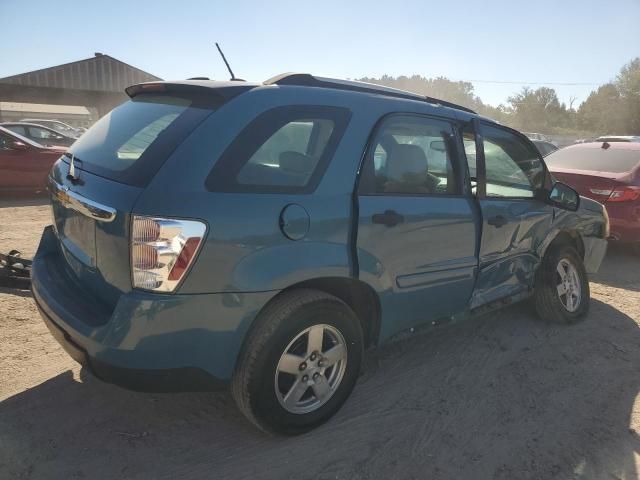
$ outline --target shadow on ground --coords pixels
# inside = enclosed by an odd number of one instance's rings
[[[592,280],[609,286],[636,291],[640,291],[640,248],[634,250],[631,246],[615,244],[610,242],[606,258],[601,267],[597,275],[594,275]]]
[[[12,295],[20,297],[30,297],[32,296],[30,290],[19,289],[0,286],[0,294]]]
[[[45,206],[50,204],[49,195],[45,192],[37,194],[30,193],[14,194],[16,193],[9,194],[0,192],[0,208],[34,206]]]
[[[628,428],[640,384],[639,326],[632,319],[604,303],[594,301],[587,321],[567,328],[537,322],[526,304],[398,341],[368,355],[366,369],[349,401],[332,421],[311,433],[297,438],[269,437],[255,430],[240,416],[228,394],[177,394],[154,395],[129,392],[86,376],[81,384],[69,371],[0,403],[0,470],[8,478],[306,478],[347,479],[394,478],[465,479],[636,478],[634,455],[640,449],[639,435]]]

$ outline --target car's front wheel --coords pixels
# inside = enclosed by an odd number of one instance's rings
[[[303,289],[285,293],[270,303],[258,317],[241,353],[232,383],[232,394],[240,409],[249,420],[265,431],[287,434],[302,433],[315,427],[329,419],[342,405],[354,387],[360,368],[363,351],[363,335],[359,321],[351,309],[338,298],[319,291]]]
[[[545,255],[537,273],[534,296],[535,305],[538,315],[544,320],[560,323],[573,323],[584,317],[588,312],[590,300],[590,293],[587,273],[582,260],[574,248],[566,245],[552,247]]]

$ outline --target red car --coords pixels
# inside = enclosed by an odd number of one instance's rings
[[[6,192],[29,191],[36,192],[45,190],[50,169],[57,159],[66,151],[66,147],[45,147],[26,138],[12,132],[0,126],[0,192]]]
[[[569,146],[550,154],[545,160],[550,170],[557,179],[573,187],[582,195],[604,204],[610,218],[610,234],[613,239],[627,243],[635,243],[640,249],[640,143],[616,142],[594,142]]]

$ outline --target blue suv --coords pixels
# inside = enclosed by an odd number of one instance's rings
[[[45,229],[32,269],[32,293],[46,325],[68,353],[101,379],[139,390],[205,390],[228,384],[241,411],[262,430],[291,434],[305,432],[330,418],[347,399],[358,377],[364,350],[415,326],[455,320],[530,297],[543,320],[572,323],[585,315],[589,306],[588,272],[596,272],[605,253],[609,222],[603,207],[553,179],[535,146],[523,135],[454,104],[386,87],[287,73],[261,84],[199,80],[145,83],[127,88],[130,100],[109,113],[84,134],[54,166],[49,177],[54,223]]]

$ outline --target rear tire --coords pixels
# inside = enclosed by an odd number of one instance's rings
[[[336,297],[316,290],[300,289],[283,294],[270,303],[259,315],[240,355],[232,381],[232,394],[240,410],[255,425],[266,432],[293,435],[306,432],[325,422],[338,411],[350,394],[358,377],[363,354],[363,333],[357,317],[347,305]]]
[[[590,296],[588,277],[582,260],[574,248],[566,245],[551,248],[545,255],[536,275],[534,298],[535,306],[539,317],[543,320],[556,323],[567,324],[574,323],[585,317],[589,310]]]

